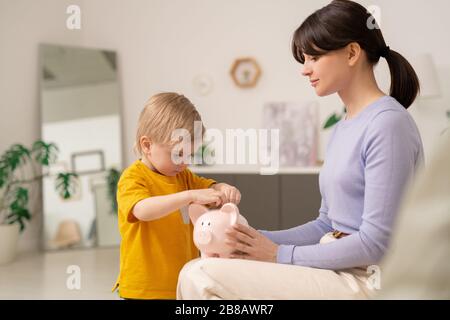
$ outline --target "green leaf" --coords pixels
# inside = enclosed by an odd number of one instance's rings
[[[342,113],[338,115],[339,114],[334,113],[327,119],[323,127],[323,129],[327,129],[333,126],[337,123],[345,116],[346,112],[346,108],[344,105]]]
[[[32,152],[35,153],[35,160],[39,163],[44,166],[47,166],[56,161],[57,155],[59,150],[57,146],[53,143],[46,143],[43,141],[39,140],[34,143],[32,148]]]
[[[323,128],[323,129],[327,129],[333,126],[341,120],[342,116],[338,115],[335,113],[333,113],[327,120]]]
[[[56,179],[56,183],[55,187],[59,194],[61,198],[65,199],[69,199],[77,190],[77,181],[78,175],[74,173],[59,173]]]
[[[9,179],[10,175],[10,171],[9,169],[4,163],[0,162],[0,188],[2,188],[6,183]]]
[[[23,220],[21,219],[17,219],[9,221],[6,223],[11,225],[15,223],[19,223],[20,227],[20,232],[23,232],[25,228],[25,224]]]
[[[20,144],[14,144],[7,150],[3,154],[0,159],[0,188],[4,186],[11,177],[13,173],[19,166],[24,165],[27,161],[31,159],[30,152],[27,148]]]
[[[31,215],[28,209],[28,190],[19,186],[14,192],[13,201],[9,205],[9,210],[10,212],[7,217],[7,224],[20,223],[20,230],[21,232],[25,229],[25,224],[24,220],[31,220]]]
[[[20,208],[23,208],[27,206],[28,202],[28,190],[24,188],[20,187],[18,187],[15,192],[14,201],[10,204],[10,208],[12,211],[16,210],[20,210]]]
[[[110,199],[111,203],[112,214],[113,213],[117,213],[118,208],[116,195],[117,193],[117,185],[120,178],[121,172],[113,168],[111,168],[108,172],[107,180],[108,190],[108,195]]]

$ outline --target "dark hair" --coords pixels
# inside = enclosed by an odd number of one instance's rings
[[[373,16],[361,4],[348,0],[333,0],[330,4],[316,11],[307,18],[294,33],[292,44],[292,51],[295,59],[303,65],[305,61],[304,53],[315,56],[324,54],[330,51],[343,48],[353,42],[357,42],[366,53],[369,61],[372,65],[378,64],[380,57],[385,57],[389,66],[391,77],[390,95],[398,101],[407,109],[414,101],[420,89],[419,79],[410,63],[399,53],[390,49],[386,44],[383,36]],[[367,21],[374,21],[374,26],[370,28]]]

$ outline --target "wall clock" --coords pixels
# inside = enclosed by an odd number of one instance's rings
[[[211,93],[213,89],[213,81],[211,77],[211,76],[204,74],[198,74],[193,80],[193,84],[195,92],[200,95],[205,96]]]

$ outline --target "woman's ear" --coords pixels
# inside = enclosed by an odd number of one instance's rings
[[[358,61],[360,58],[362,51],[361,46],[356,42],[350,42],[352,43],[348,44],[346,50],[348,62],[349,66],[355,66]]]

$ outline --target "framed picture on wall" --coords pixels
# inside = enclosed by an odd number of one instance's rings
[[[105,163],[104,154],[102,150],[93,150],[89,151],[77,152],[71,154],[71,163],[73,172],[79,175],[86,174],[97,173],[105,171]]]
[[[263,127],[267,129],[279,129],[280,166],[287,167],[309,167],[317,165],[318,133],[318,102],[271,102],[264,105],[263,113]],[[270,142],[268,145],[270,155]]]

